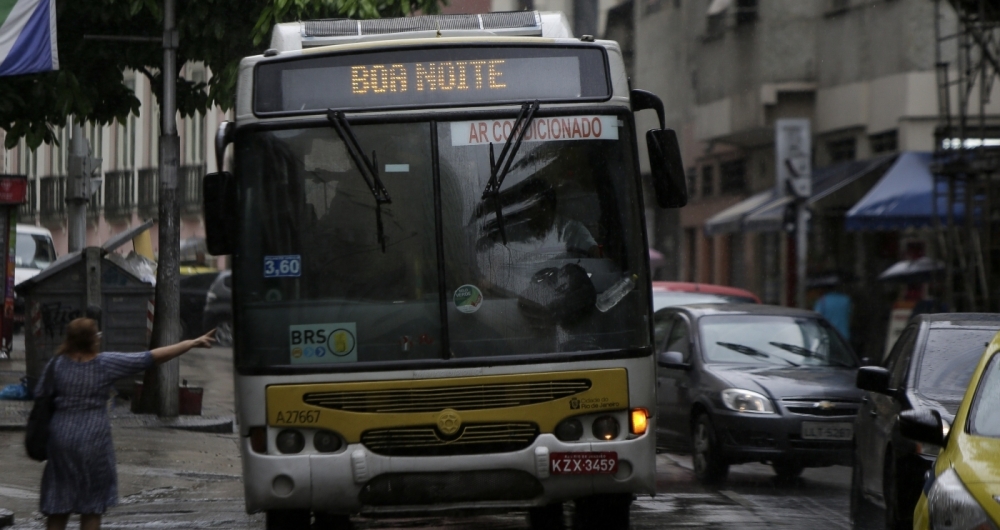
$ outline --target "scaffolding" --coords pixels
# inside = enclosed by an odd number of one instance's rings
[[[944,263],[944,274],[940,276],[945,301],[954,311],[996,311],[998,307],[1000,240],[996,230],[1000,225],[1000,209],[997,204],[1000,181],[1000,115],[996,112],[990,115],[990,97],[1000,73],[1000,0],[935,0],[936,73],[938,90],[939,122],[935,131],[934,190],[933,197],[934,213],[932,223],[938,254]]]

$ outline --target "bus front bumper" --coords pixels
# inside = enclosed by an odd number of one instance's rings
[[[373,453],[360,444],[350,444],[340,452],[329,454],[267,455],[253,452],[246,437],[242,438],[242,449],[246,507],[248,513],[277,509],[306,509],[338,514],[365,513],[424,513],[447,510],[527,508],[598,495],[655,493],[655,440],[651,429],[644,435],[633,439],[595,443],[563,443],[550,434],[539,435],[532,446],[520,451],[496,454],[431,457],[390,457]],[[550,470],[550,454],[558,452],[615,452],[618,456],[618,471],[613,474],[553,474]]]

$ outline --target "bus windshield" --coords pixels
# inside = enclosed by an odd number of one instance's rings
[[[648,347],[648,292],[634,287],[648,284],[641,219],[633,204],[640,201],[627,115],[537,116],[530,125],[497,195],[483,196],[491,175],[490,143],[497,157],[512,129],[513,119],[368,124],[349,127],[363,156],[373,164],[391,202],[378,207],[371,187],[348,153],[348,147],[333,126],[241,132],[235,158],[241,182],[241,249],[234,293],[239,322],[237,364],[240,368],[427,360],[631,349]],[[385,245],[379,243],[380,223]]]

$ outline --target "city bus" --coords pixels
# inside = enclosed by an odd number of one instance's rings
[[[216,137],[217,162],[231,161],[231,170],[206,175],[203,186],[207,244],[212,255],[232,255],[235,392],[247,512],[266,512],[267,528],[343,527],[352,515],[421,514],[475,510],[526,511],[532,528],[559,528],[572,516],[580,528],[628,528],[632,499],[655,489],[655,393],[649,262],[634,112],[654,109],[661,126],[646,133],[651,193],[661,207],[680,207],[688,200],[676,134],[663,126],[663,105],[652,93],[630,89],[619,46],[615,42],[573,37],[563,15],[529,11],[475,15],[444,15],[375,20],[319,20],[277,25],[268,51],[240,62],[234,121],[221,125]]]

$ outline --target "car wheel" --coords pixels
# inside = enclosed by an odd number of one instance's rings
[[[914,507],[910,505],[909,509],[902,505],[898,481],[899,479],[896,466],[896,460],[891,450],[887,450],[885,456],[885,475],[883,479],[883,493],[886,507],[885,512],[885,530],[907,530],[913,527],[912,514]]]
[[[299,509],[293,509],[291,510],[268,510],[266,513],[266,521],[265,526],[267,530],[308,530],[311,525],[311,515],[309,510]]]
[[[692,442],[693,452],[692,456],[694,471],[697,479],[704,484],[717,484],[723,481],[728,474],[729,464],[724,461],[720,455],[715,431],[711,421],[707,414],[701,414],[696,419],[692,435]]]
[[[589,497],[575,500],[574,530],[628,530],[630,526],[630,509],[632,501],[632,495],[627,494],[623,495],[606,495]]]
[[[874,528],[876,518],[874,512],[874,508],[867,500],[864,496],[862,490],[863,484],[861,474],[861,467],[855,456],[855,462],[852,469],[850,496],[850,521],[854,530],[868,530]]]
[[[232,319],[226,318],[219,321],[216,325],[216,329],[215,338],[219,346],[226,347],[231,347],[233,344],[233,328],[231,320]]]
[[[791,482],[798,478],[804,470],[804,466],[797,462],[778,461],[771,464],[779,482]]]
[[[565,528],[563,516],[563,503],[553,503],[545,506],[529,509],[528,516],[529,527],[533,530],[562,530]]]

